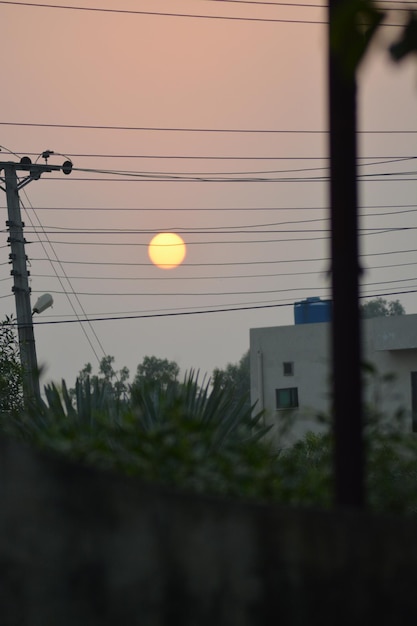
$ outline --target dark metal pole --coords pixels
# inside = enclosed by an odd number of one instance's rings
[[[329,103],[330,125],[330,164],[331,182],[330,186],[333,313],[332,334],[334,438],[335,444],[334,462],[335,478],[335,505],[341,507],[362,508],[364,503],[364,470],[362,428],[362,406],[359,303],[359,283],[357,181],[356,161],[357,157],[356,136],[356,82],[354,73],[350,73],[343,64],[341,56],[332,49],[329,36]],[[329,19],[331,32],[335,12],[342,0],[329,0]]]

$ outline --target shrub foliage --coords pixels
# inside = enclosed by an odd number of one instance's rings
[[[248,406],[246,396],[237,397],[219,381],[199,384],[198,375],[192,372],[181,382],[144,381],[135,387],[128,402],[119,402],[107,380],[84,377],[70,393],[63,381],[61,388],[52,384],[45,387],[45,399],[28,411],[3,412],[0,417],[0,432],[79,462],[190,491],[257,499],[301,506],[331,507],[333,498],[332,473],[333,448],[331,435],[309,433],[292,447],[284,449],[274,446],[268,437],[262,414]],[[417,513],[417,441],[413,435],[404,433],[392,420],[384,420],[374,408],[366,410],[368,417],[365,432],[368,508],[377,512]]]

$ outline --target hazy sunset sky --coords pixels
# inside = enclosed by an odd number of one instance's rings
[[[46,148],[58,153],[49,162],[60,165],[68,155],[74,163],[73,174],[49,173],[20,192],[31,275],[32,303],[44,292],[52,293],[55,306],[34,319],[38,361],[47,368],[44,381],[65,379],[72,385],[79,370],[90,361],[96,371],[98,361],[105,353],[116,357],[116,369],[126,365],[133,374],[145,355],[177,360],[183,371],[193,368],[205,373],[239,360],[249,346],[249,328],[293,324],[293,303],[308,296],[329,297],[326,33],[326,11],[317,4],[306,6],[200,0],[54,0],[53,4],[79,7],[71,9],[0,3],[2,74],[0,137],[3,161],[29,155],[34,161]],[[397,28],[385,25],[360,71],[358,96],[360,168],[361,248],[364,269],[363,295],[400,299],[408,313],[417,313],[417,58],[395,65],[388,59],[387,46],[398,34]],[[179,233],[188,246],[185,264],[173,270],[156,269],[149,261],[146,248],[154,235],[165,230]],[[14,312],[6,229],[6,198],[3,192],[0,293],[2,317]],[[399,24],[406,14],[400,11],[389,15],[390,22]]]

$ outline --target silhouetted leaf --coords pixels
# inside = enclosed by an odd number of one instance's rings
[[[400,38],[395,43],[390,46],[390,53],[392,58],[397,62],[401,60],[410,53],[417,52],[417,13],[410,13],[409,19],[404,29]]]
[[[374,35],[384,18],[384,13],[376,8],[372,0],[345,0],[334,8],[331,15],[330,29],[330,44],[332,52],[348,78],[353,76],[365,54]]]

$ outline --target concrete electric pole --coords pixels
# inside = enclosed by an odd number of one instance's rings
[[[20,354],[23,376],[23,391],[25,405],[40,397],[39,377],[30,299],[30,291],[28,278],[30,274],[27,269],[27,257],[25,251],[25,240],[23,234],[24,223],[22,222],[20,209],[19,190],[32,181],[40,178],[42,173],[56,171],[61,171],[65,174],[70,174],[72,170],[72,161],[65,161],[62,166],[49,165],[47,162],[53,151],[46,151],[41,155],[45,160],[45,164],[32,164],[30,157],[23,157],[19,163],[0,161],[0,173],[4,171],[4,176],[0,178],[4,185],[0,187],[6,194],[7,199],[8,219],[6,223],[9,231],[9,240],[11,251],[9,257],[12,267],[13,285],[12,290],[15,296],[17,324]],[[17,171],[23,171],[24,178],[18,179]]]

